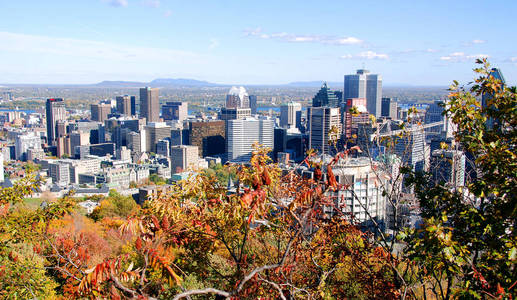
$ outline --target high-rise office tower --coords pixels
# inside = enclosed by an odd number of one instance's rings
[[[98,104],[92,104],[91,107],[91,119],[92,121],[103,122],[108,119],[108,116],[111,112],[111,105],[106,103],[100,103]]]
[[[248,93],[247,93],[245,88],[241,86],[242,87],[236,88],[238,87],[233,86],[228,93],[226,99],[226,108],[249,108],[250,106],[250,102]]]
[[[136,96],[130,96],[131,113],[132,116],[136,116],[137,115],[136,112]]]
[[[159,96],[159,88],[154,88],[147,87],[140,89],[140,118],[146,118],[147,123],[156,122],[160,121],[159,111],[160,113]]]
[[[382,109],[381,105],[382,91],[382,76],[377,74],[372,74],[367,70],[359,69],[361,70],[357,70],[357,74],[344,76],[344,84],[343,99],[354,98],[367,98],[367,109],[369,113],[374,115],[380,118]]]
[[[342,112],[341,116],[343,125],[343,135],[347,138],[352,138],[358,134],[358,123],[369,123],[369,114],[366,108],[366,98],[350,98],[345,100],[342,105]]]
[[[425,171],[425,162],[426,158],[425,151],[425,132],[422,125],[416,124],[409,128],[407,133],[402,136],[394,136],[395,146],[395,154],[401,158],[403,163],[410,165],[415,171]]]
[[[287,128],[299,128],[301,124],[301,104],[296,102],[290,102],[281,106],[280,119],[280,127]]]
[[[309,133],[309,148],[317,150],[319,154],[328,154],[332,152],[332,145],[329,144],[329,141],[336,140],[341,136],[342,130],[340,118],[340,108],[322,107],[309,107],[307,116],[309,123],[308,127]]]
[[[273,149],[274,139],[274,120],[269,117],[261,117],[257,118],[249,117],[248,118],[231,120],[227,121],[227,136],[228,160],[236,162],[247,162],[250,160],[253,149],[253,144],[257,142],[261,145]]]
[[[79,152],[77,148],[81,146],[88,145],[90,140],[90,133],[88,132],[74,132],[70,133],[70,144],[71,152],[72,156],[78,157],[75,155]]]
[[[381,105],[381,116],[385,117],[389,117],[394,120],[397,119],[397,113],[398,105],[394,98],[382,98]]]
[[[223,107],[219,113],[219,119],[227,121],[225,120],[242,119],[251,116],[251,109],[249,108],[227,108]]]
[[[119,114],[126,115],[132,115],[131,106],[131,96],[127,95],[122,95],[124,96],[117,96],[116,99],[116,109]]]
[[[249,95],[249,101],[251,110],[251,114],[253,115],[257,114],[257,96],[255,95]]]
[[[162,122],[154,122],[152,123],[148,123],[145,127],[145,131],[147,132],[146,139],[147,151],[151,152],[156,153],[156,146],[158,141],[162,140],[166,138],[170,138],[171,134],[171,127],[166,125],[166,123]]]
[[[498,68],[492,68],[490,72],[490,76],[500,81],[501,85],[501,88],[503,88],[506,82],[505,83],[505,79],[500,69]],[[483,94],[482,97],[482,107],[486,107],[488,104],[489,99],[493,96],[489,94]]]
[[[50,145],[55,145],[55,141],[57,136],[56,131],[56,125],[58,121],[62,120],[66,120],[66,113],[65,106],[64,102],[62,98],[51,98],[46,100],[46,114],[47,136],[47,143]]]
[[[214,121],[205,121],[189,122],[189,134],[188,138],[190,145],[194,145],[197,146],[202,157],[208,156],[219,155],[225,152],[226,135],[225,126],[225,121],[221,120]]]
[[[324,82],[321,88],[315,96],[312,101],[312,106],[315,107],[325,107],[323,106],[332,107],[338,107],[339,103],[339,99],[338,98],[333,91],[329,89],[326,82]]]
[[[465,155],[462,151],[454,150],[438,149],[433,151],[431,155],[430,170],[433,176],[434,183],[444,183],[453,187],[460,187],[465,185]]]
[[[162,118],[165,120],[176,120],[181,122],[188,118],[188,102],[166,102],[166,104],[162,106]]]

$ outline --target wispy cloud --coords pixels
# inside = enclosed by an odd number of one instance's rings
[[[142,3],[143,5],[154,8],[158,8],[160,5],[160,0],[143,0]]]
[[[103,2],[107,2],[110,5],[114,7],[127,7],[128,5],[128,1],[126,0],[103,0]]]
[[[172,15],[172,10],[166,10],[164,13],[164,17],[168,18],[169,17]]]
[[[358,59],[377,60],[385,60],[389,59],[389,55],[380,53],[377,53],[373,51],[366,51],[356,54],[346,54],[342,56],[341,57],[341,58],[346,59]]]
[[[444,61],[455,62],[460,62],[477,59],[482,58],[488,58],[489,56],[490,55],[482,54],[474,54],[468,55],[463,52],[455,52],[446,56],[442,56],[441,55],[440,60]]]
[[[486,42],[487,41],[479,39],[476,39],[472,40],[472,43],[475,44],[482,44]]]
[[[219,41],[217,39],[213,38],[210,39],[209,49],[213,49],[219,46]]]
[[[96,41],[42,36],[21,34],[5,32],[0,32],[0,39],[7,44],[0,50],[18,53],[26,53],[34,55],[39,54],[43,54],[74,57],[81,58],[90,58],[104,60],[131,61],[159,61],[175,63],[184,60],[189,60],[195,63],[200,57],[199,55],[191,52],[169,49],[132,46]]]
[[[361,44],[364,42],[362,40],[355,37],[344,37],[325,35],[302,35],[292,34],[284,32],[270,33],[264,33],[261,28],[256,28],[254,29],[249,29],[244,31],[245,35],[249,37],[254,37],[262,39],[274,39],[286,42],[301,43],[316,43],[336,45],[354,45]]]

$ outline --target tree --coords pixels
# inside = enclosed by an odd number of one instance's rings
[[[454,81],[445,110],[457,127],[455,138],[465,152],[471,153],[475,158],[475,166],[478,172],[478,178],[470,182],[463,188],[451,189],[445,186],[431,182],[428,175],[409,174],[409,181],[414,187],[421,206],[422,214],[425,222],[422,228],[405,232],[401,237],[407,244],[404,252],[407,258],[418,266],[417,275],[423,285],[424,293],[430,291],[440,298],[447,299],[454,297],[467,298],[510,298],[514,295],[517,282],[517,238],[516,234],[517,206],[517,131],[517,95],[515,87],[503,87],[501,82],[491,75],[489,65],[485,60],[477,60],[481,67],[474,70],[479,76],[469,91]],[[487,106],[482,107],[479,100],[482,95],[489,95]]]

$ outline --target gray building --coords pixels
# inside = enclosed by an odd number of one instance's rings
[[[290,102],[281,106],[280,119],[280,127],[287,128],[301,128],[301,111],[302,107],[300,103],[294,102]]]
[[[342,135],[342,128],[340,112],[340,108],[320,107],[308,107],[308,116],[309,125],[308,123],[309,137],[309,149],[313,149],[317,150],[319,154],[327,154],[331,153],[332,147],[329,143],[329,139],[336,140]]]
[[[398,105],[394,98],[382,98],[381,116],[386,117],[388,117],[394,120],[397,119]]]
[[[433,176],[433,181],[438,184],[442,184],[444,183],[452,187],[460,187],[464,186],[465,180],[465,155],[463,152],[456,150],[451,150],[439,149],[433,151],[431,155],[430,170]]]
[[[367,98],[367,109],[369,113],[375,115],[376,117],[380,117],[382,108],[381,102],[382,94],[382,76],[377,74],[370,74],[369,70],[359,69],[356,74],[344,76],[344,86],[343,99],[354,98]]]
[[[252,116],[253,115],[257,114],[257,96],[255,95],[249,95],[249,103],[251,111]]]
[[[57,161],[58,162],[49,163],[49,174],[52,179],[52,182],[60,186],[65,186],[69,184],[70,184],[70,174],[69,165],[65,163]]]
[[[116,109],[119,114],[124,115],[128,115],[128,116],[132,115],[131,100],[131,96],[127,95],[122,95],[124,96],[117,96],[116,99]]]
[[[152,152],[156,153],[157,145],[158,141],[168,138],[170,138],[171,134],[171,127],[166,125],[166,123],[162,122],[155,122],[149,123],[145,126],[146,136],[146,144],[147,148],[146,152]]]
[[[249,108],[227,108],[223,107],[220,112],[219,115],[219,119],[222,120],[227,120],[242,119],[247,117],[251,115],[251,109]]]
[[[154,122],[160,122],[160,116],[159,89],[155,88],[145,87],[140,89],[140,118],[146,118],[147,123]]]

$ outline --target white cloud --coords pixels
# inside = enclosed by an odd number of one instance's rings
[[[365,51],[354,55],[350,54],[346,54],[342,56],[341,57],[341,58],[346,59],[362,59],[375,60],[373,59],[386,60],[390,57],[386,54],[377,53],[373,51]]]
[[[95,41],[64,38],[60,38],[4,32],[0,32],[0,39],[7,44],[0,49],[0,52],[5,51],[19,53],[26,53],[32,55],[37,55],[42,54],[73,57],[82,58],[90,58],[102,60],[132,61],[157,61],[175,63],[184,60],[188,60],[194,62],[200,58],[198,54],[185,51],[169,49],[122,45],[111,43]]]
[[[254,37],[262,39],[275,39],[286,42],[301,43],[315,43],[335,45],[353,45],[362,44],[363,41],[355,37],[343,37],[323,35],[302,35],[290,34],[285,32],[273,33],[264,33],[261,28],[257,28],[253,29],[249,29],[244,31],[245,35],[249,37]]]
[[[169,17],[172,15],[172,10],[166,10],[164,13],[164,17],[168,18]]]
[[[104,2],[108,2],[109,4],[110,5],[114,7],[127,7],[128,5],[128,1],[126,0],[104,0]]]
[[[476,39],[472,40],[472,43],[475,44],[482,44],[486,42],[487,41],[479,39]]]
[[[489,56],[490,55],[482,54],[474,54],[468,55],[463,52],[455,52],[446,56],[442,56],[441,55],[440,60],[446,61],[461,62],[471,60],[484,58],[488,58]]]
[[[160,0],[143,0],[142,3],[143,5],[154,8],[158,8],[160,5]]]

